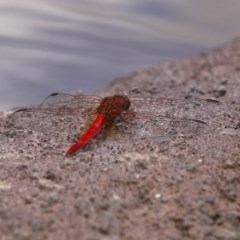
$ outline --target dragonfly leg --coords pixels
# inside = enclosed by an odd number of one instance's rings
[[[115,124],[111,123],[112,124],[107,124],[102,130],[103,136],[107,138],[110,137],[116,137],[117,131],[118,133],[117,128],[117,126]]]

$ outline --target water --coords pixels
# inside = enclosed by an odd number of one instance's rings
[[[236,0],[210,0],[206,1],[168,0],[130,1],[118,0],[113,1],[107,0],[71,0],[67,1],[55,0],[25,0],[21,1],[13,0],[0,0],[0,111],[13,107],[39,103],[49,93],[58,91],[71,93],[80,89],[87,93],[103,88],[113,79],[140,68],[195,54],[201,51],[206,51],[232,39],[239,35],[240,9],[240,2]]]

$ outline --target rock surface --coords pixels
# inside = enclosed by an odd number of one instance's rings
[[[219,114],[211,115],[212,111],[208,109],[201,115],[208,124],[203,135],[200,130],[184,137],[176,136],[165,139],[154,138],[120,141],[94,139],[89,145],[72,158],[67,158],[62,154],[73,140],[68,137],[74,133],[71,120],[68,126],[63,126],[60,119],[51,129],[49,120],[35,115],[32,120],[32,126],[38,126],[39,132],[26,128],[21,130],[2,114],[0,124],[0,239],[8,240],[13,239],[68,239],[95,240],[170,239],[174,240],[189,239],[240,239],[240,120],[240,37],[234,41],[212,52],[200,55],[190,59],[176,61],[136,72],[115,81],[99,94],[106,95],[128,92],[140,92],[147,96],[162,97],[216,99],[222,103],[214,112]],[[15,122],[20,121],[21,116],[15,116]],[[49,136],[41,133],[50,131]]]

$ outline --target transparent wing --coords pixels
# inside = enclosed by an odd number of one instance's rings
[[[45,106],[54,105],[55,107],[70,108],[82,108],[97,107],[102,99],[101,97],[93,95],[72,95],[64,93],[53,93],[51,94],[45,98],[41,105],[41,106]]]
[[[225,110],[223,105],[219,101],[211,99],[184,99],[162,98],[158,98],[130,97],[132,109],[138,111],[139,113],[143,112],[144,114],[147,112],[151,112],[154,114],[158,114],[162,116],[174,118],[194,118],[199,119],[212,116],[216,116],[222,114]]]
[[[16,132],[28,134],[29,133],[36,132],[50,137],[63,135],[74,136],[77,134],[79,135],[81,131],[80,130],[84,127],[90,116],[96,113],[94,108],[83,109],[79,108],[68,108],[64,107],[60,108],[52,107],[42,107],[39,106],[31,108],[19,109],[9,116],[7,121],[8,125],[16,130]]]
[[[22,115],[26,115],[26,113],[37,114],[46,115],[46,114],[50,116],[48,117],[60,117],[64,115],[70,115],[68,116],[74,115],[71,117],[75,117],[75,115],[81,114],[85,115],[89,115],[95,112],[95,108],[74,108],[62,107],[58,107],[54,106],[44,107],[41,105],[38,106],[29,108],[21,108],[12,113],[9,117],[9,118],[13,118],[14,115],[18,115],[21,113]]]
[[[45,132],[49,134],[55,131],[59,131],[60,128],[57,123],[62,122],[64,126],[68,127],[71,122],[76,122],[81,125],[81,122],[85,119],[90,115],[95,113],[95,110],[102,98],[92,95],[72,95],[64,93],[53,93],[46,97],[40,105],[34,107],[26,108],[22,108],[15,111],[9,118],[9,122],[11,122],[17,127],[24,129],[28,129],[32,131],[38,131]]]
[[[189,118],[179,117],[168,117],[163,115],[157,114],[150,114],[150,112],[140,112],[142,113],[132,111],[128,111],[123,113],[120,120],[118,121],[117,125],[119,129],[120,135],[126,135],[124,136],[130,135],[134,138],[156,137],[163,136],[167,137],[178,136],[192,136],[198,134],[198,135],[202,134],[206,134],[210,131],[210,127],[207,122],[200,119]]]

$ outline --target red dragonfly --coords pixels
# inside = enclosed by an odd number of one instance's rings
[[[208,125],[205,121],[198,119],[200,117],[216,115],[219,112],[217,106],[221,104],[217,100],[209,99],[190,99],[155,98],[121,95],[115,95],[102,98],[94,95],[72,95],[64,93],[52,93],[45,99],[41,105],[31,108],[23,108],[16,111],[13,114],[21,112],[35,112],[43,114],[52,114],[55,116],[60,116],[64,114],[71,116],[75,114],[80,114],[88,116],[96,116],[83,135],[81,135],[77,142],[72,145],[66,152],[66,156],[70,156],[83,147],[103,129],[108,133],[114,127],[116,120],[120,119],[124,123],[128,124],[130,121],[132,124],[132,119],[148,122],[161,125],[165,122],[174,122],[199,125]],[[149,109],[153,107],[153,111]]]

